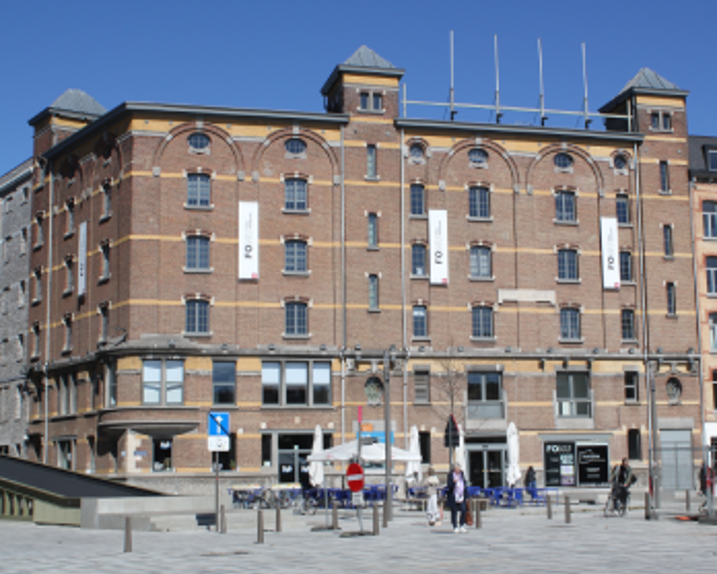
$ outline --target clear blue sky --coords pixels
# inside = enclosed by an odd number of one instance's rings
[[[716,77],[711,65],[714,56],[717,3],[713,0],[553,1],[453,1],[315,1],[123,0],[117,2],[37,0],[32,2],[4,0],[0,3],[0,63],[3,87],[0,93],[0,175],[21,162],[31,154],[31,130],[26,121],[51,103],[68,88],[82,88],[110,110],[125,100],[312,111],[323,109],[319,90],[335,65],[342,62],[364,43],[398,67],[405,68],[409,99],[447,100],[449,84],[449,31],[455,30],[456,101],[491,104],[494,97],[493,36],[499,37],[502,104],[532,107],[539,103],[537,38],[543,41],[546,105],[551,108],[580,110],[583,94],[580,42],[586,42],[590,108],[594,111],[613,97],[643,67],[649,67],[691,94],[688,99],[689,129],[693,135],[717,135]],[[443,117],[437,109],[409,108],[409,117]],[[457,119],[485,121],[490,117],[461,111]],[[531,122],[536,119],[529,115],[518,120]]]

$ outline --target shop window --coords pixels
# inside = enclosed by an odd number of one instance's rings
[[[641,460],[642,456],[641,449],[641,436],[640,429],[628,429],[628,458],[632,460]]]
[[[172,438],[153,438],[153,461],[152,470],[155,472],[169,471],[173,469],[173,462],[172,458],[173,442]]]
[[[213,405],[234,405],[236,402],[236,362],[223,362],[215,361],[213,364]]]
[[[588,375],[585,373],[562,372],[556,374],[556,389],[557,413],[559,417],[592,417],[592,394]]]
[[[168,405],[183,405],[184,377],[184,361],[172,360],[143,360],[142,382],[143,404]]]
[[[625,402],[634,403],[639,402],[639,384],[638,386],[639,376],[637,372],[628,371],[624,373],[624,388]]]
[[[331,364],[327,362],[319,362],[291,361],[279,362],[267,361],[262,364],[262,403],[266,406],[329,406],[331,402]]]
[[[414,403],[429,403],[431,399],[430,396],[430,371],[414,371]]]

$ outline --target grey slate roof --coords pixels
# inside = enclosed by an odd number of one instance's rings
[[[77,89],[68,89],[51,104],[50,108],[82,114],[87,114],[99,116],[104,114],[107,110],[93,98],[84,91]]]
[[[707,163],[707,150],[717,150],[717,137],[705,136],[694,136],[690,135],[688,138],[689,146],[689,170],[691,175],[697,177],[704,177],[717,178],[717,172],[710,172]]]
[[[656,90],[679,91],[679,88],[674,84],[650,69],[645,67],[639,70],[639,71],[625,86],[621,91],[621,93],[629,90],[632,88]]]
[[[33,159],[29,158],[19,165],[0,177],[0,193],[3,192],[5,187],[14,183],[23,178],[29,178],[32,172]]]
[[[380,56],[373,50],[365,45],[363,45],[355,51],[353,55],[348,58],[344,63],[344,65],[359,67],[373,68],[390,69],[396,69],[393,65],[385,59]]]

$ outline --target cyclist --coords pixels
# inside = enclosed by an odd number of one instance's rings
[[[627,500],[630,486],[636,481],[634,475],[627,458],[623,458],[621,464],[614,467],[610,476],[610,480],[617,489],[616,495],[618,499],[623,507],[627,507]]]

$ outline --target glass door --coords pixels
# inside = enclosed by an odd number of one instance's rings
[[[505,450],[492,450],[469,451],[468,456],[468,479],[471,485],[483,488],[494,488],[504,486],[504,471],[505,467],[504,456]]]

